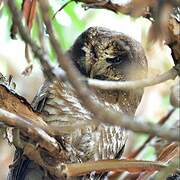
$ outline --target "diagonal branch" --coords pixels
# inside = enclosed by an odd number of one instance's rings
[[[145,171],[150,172],[162,169],[166,167],[163,163],[157,161],[151,162],[153,161],[134,160],[128,160],[123,159],[119,160],[102,160],[91,162],[80,163],[72,164],[66,164],[65,163],[64,168],[61,173],[68,177],[81,175],[86,174],[87,174],[94,171],[99,172],[115,171],[118,172],[126,171],[135,173],[136,172],[140,172]]]
[[[36,150],[34,146],[28,143],[25,147],[24,152],[28,157],[36,162],[36,163],[45,168],[53,175],[60,178],[64,177],[68,178],[72,177],[79,176],[90,173],[95,171],[98,172],[105,172],[113,170],[114,171],[119,172],[126,171],[124,170],[131,172],[140,172],[144,171],[149,172],[158,171],[165,168],[167,166],[162,163],[158,161],[153,162],[151,161],[129,160],[102,160],[91,162],[80,163],[66,164],[60,163],[56,164],[53,166],[51,166],[44,162],[38,150]]]

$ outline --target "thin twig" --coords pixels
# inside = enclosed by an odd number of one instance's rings
[[[39,151],[32,145],[31,144],[27,144],[24,149],[24,154],[25,154],[31,159],[35,161],[36,163],[45,168],[53,175],[60,178],[65,177],[69,177],[80,176],[84,174],[87,174],[93,171],[100,172],[105,172],[110,171],[112,170],[121,172],[125,170],[129,171],[130,172],[139,172],[145,171],[149,172],[153,171],[160,170],[166,167],[167,166],[162,163],[157,161],[155,162],[149,161],[131,160],[101,160],[93,162],[78,163],[70,164],[66,164],[60,163],[53,166],[50,166],[46,163],[44,161],[41,156]]]
[[[58,12],[59,12],[63,9],[69,4],[75,0],[70,0],[68,1],[57,10],[54,14],[52,18],[53,19],[54,19]]]
[[[151,78],[141,80],[129,81],[124,82],[116,81],[103,81],[95,79],[88,79],[87,82],[89,86],[106,90],[112,90],[117,89],[126,90],[131,89],[142,88],[155,85],[171,79],[174,79],[178,74],[177,70],[174,68],[173,68],[168,71],[164,73],[161,75]]]
[[[99,89],[108,90],[128,90],[133,89],[142,88],[159,84],[164,82],[168,80],[175,79],[178,75],[180,72],[179,64],[176,65],[168,71],[158,76],[155,76],[155,77],[138,80],[130,81],[111,81],[94,79],[86,78],[82,78],[79,80],[85,81],[86,84],[91,87]],[[60,67],[56,67],[53,72],[62,72],[58,75],[63,77],[60,78],[64,80],[67,81],[68,79],[65,71]]]
[[[88,86],[99,89],[108,90],[128,90],[133,89],[142,88],[159,84],[164,82],[168,80],[175,79],[177,75],[178,77],[179,71],[179,64],[177,64],[177,65],[170,69],[169,71],[165,72],[162,74],[161,75],[150,78],[143,79],[139,80],[129,81],[111,81],[94,79],[86,78],[81,78],[82,81],[85,81]],[[56,72],[59,71],[63,72],[59,75],[61,76],[62,73],[62,79],[65,81],[69,80],[67,79],[65,71],[60,67],[56,67]]]
[[[63,165],[65,166],[64,170],[62,170],[62,174],[65,174],[67,177],[76,176],[87,174],[94,171],[99,172],[106,172],[113,171],[120,172],[124,171],[133,172],[140,172],[145,171],[150,172],[162,169],[162,168],[166,167],[163,163],[156,161],[152,161],[134,160],[125,160],[121,159],[123,160],[102,160],[91,162],[79,163],[71,164],[67,164]]]

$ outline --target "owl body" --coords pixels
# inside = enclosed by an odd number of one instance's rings
[[[122,149],[124,146],[127,138],[125,130],[123,128],[102,123],[97,124],[94,116],[87,110],[83,106],[78,98],[74,89],[68,83],[55,81],[52,83],[46,81],[39,93],[34,100],[33,105],[36,110],[42,100],[45,99],[45,103],[43,103],[43,107],[40,108],[41,114],[46,122],[54,126],[66,127],[67,126],[73,126],[77,127],[72,131],[63,136],[64,141],[67,146],[69,152],[73,151],[74,157],[70,157],[70,162],[78,161],[82,162],[90,160],[109,159],[114,159]],[[147,61],[140,43],[133,39],[121,33],[111,31],[105,28],[97,27],[91,27],[80,35],[70,49],[66,54],[70,57],[78,69],[85,77],[103,80],[112,80],[116,81],[119,80],[123,81],[141,79],[146,76],[147,68]],[[140,101],[143,93],[143,89],[125,91],[117,90],[104,90],[92,89],[93,93],[93,98],[96,103],[99,103],[106,108],[127,113],[129,115],[133,116]]]
[[[68,158],[64,161],[65,163],[82,162],[105,159],[117,159],[121,157],[127,138],[126,132],[122,127],[101,123],[97,123],[96,117],[83,106],[76,94],[76,90],[73,89],[69,83],[56,81],[52,82],[45,81],[45,83],[37,94],[32,103],[33,110],[40,112],[40,114],[50,127],[59,127],[62,131],[70,127],[71,130],[61,132],[58,138],[68,154]],[[74,43],[72,47],[67,51],[66,55],[68,55],[82,75],[88,78],[92,78],[102,80],[124,81],[141,79],[146,77],[147,73],[147,61],[142,47],[137,41],[123,34],[99,27],[91,27],[81,34]],[[95,102],[101,104],[105,108],[123,112],[131,116],[134,116],[137,107],[141,100],[143,93],[143,89],[129,90],[125,91],[119,90],[109,90],[91,89],[93,93],[92,97]],[[24,179],[31,176],[27,168],[26,170],[29,175],[24,175]],[[18,173],[21,178],[21,169],[14,171]],[[30,162],[28,166],[25,160],[26,167],[30,166],[34,162]]]

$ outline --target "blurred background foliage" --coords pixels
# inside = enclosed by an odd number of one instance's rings
[[[59,12],[57,14],[54,19],[52,17],[52,23],[59,41],[64,51],[68,49],[73,43],[77,36],[86,29],[91,26],[101,26],[124,33],[132,37],[141,42],[145,50],[149,66],[149,77],[162,73],[169,69],[174,65],[170,54],[170,50],[167,46],[157,43],[152,45],[147,42],[147,34],[151,24],[148,20],[141,18],[133,18],[120,14],[116,14],[107,10],[97,9],[92,9],[86,10],[78,3],[72,2]],[[11,15],[6,5],[2,3],[0,9],[0,72],[7,76],[11,74],[16,84],[16,91],[30,102],[34,96],[44,79],[38,63],[31,53],[31,57],[33,64],[33,68],[32,72],[28,77],[21,74],[28,65],[25,56],[24,51],[25,45],[18,35],[16,40],[12,40],[10,37],[10,28],[12,24],[12,20]],[[172,107],[170,104],[169,97],[170,87],[174,82],[170,80],[170,81],[152,87],[146,88],[144,96],[136,114],[142,116],[142,121],[146,120],[156,122],[169,111]],[[0,179],[5,179],[7,175],[9,165],[12,163],[14,148],[8,145],[6,141],[2,138],[0,138],[0,163],[2,168],[0,168]],[[39,31],[40,27],[43,27],[42,29],[45,35],[45,45],[49,52],[52,63],[56,64],[56,58],[54,52],[49,43],[47,34],[42,23],[41,18],[35,18],[35,19],[31,33],[33,39],[39,44]],[[130,133],[129,138],[129,143],[126,148],[126,154],[133,149],[138,147],[145,141],[148,136],[143,134],[138,134]],[[154,160],[156,156],[152,141],[145,149],[138,158],[149,160]],[[50,14],[51,18],[57,10],[68,1],[66,0],[51,0]],[[179,110],[176,110],[165,125],[169,127],[178,119]],[[16,0],[17,4],[20,10],[22,0]]]

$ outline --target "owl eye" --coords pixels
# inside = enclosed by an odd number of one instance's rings
[[[104,80],[108,78],[104,75],[97,75],[92,78],[102,80]]]
[[[128,59],[128,55],[126,51],[121,51],[118,55],[112,58],[107,58],[106,61],[107,63],[116,64],[120,64],[124,62]]]
[[[121,56],[117,56],[113,58],[107,58],[106,61],[108,63],[115,64],[119,64],[123,62],[123,58]]]

